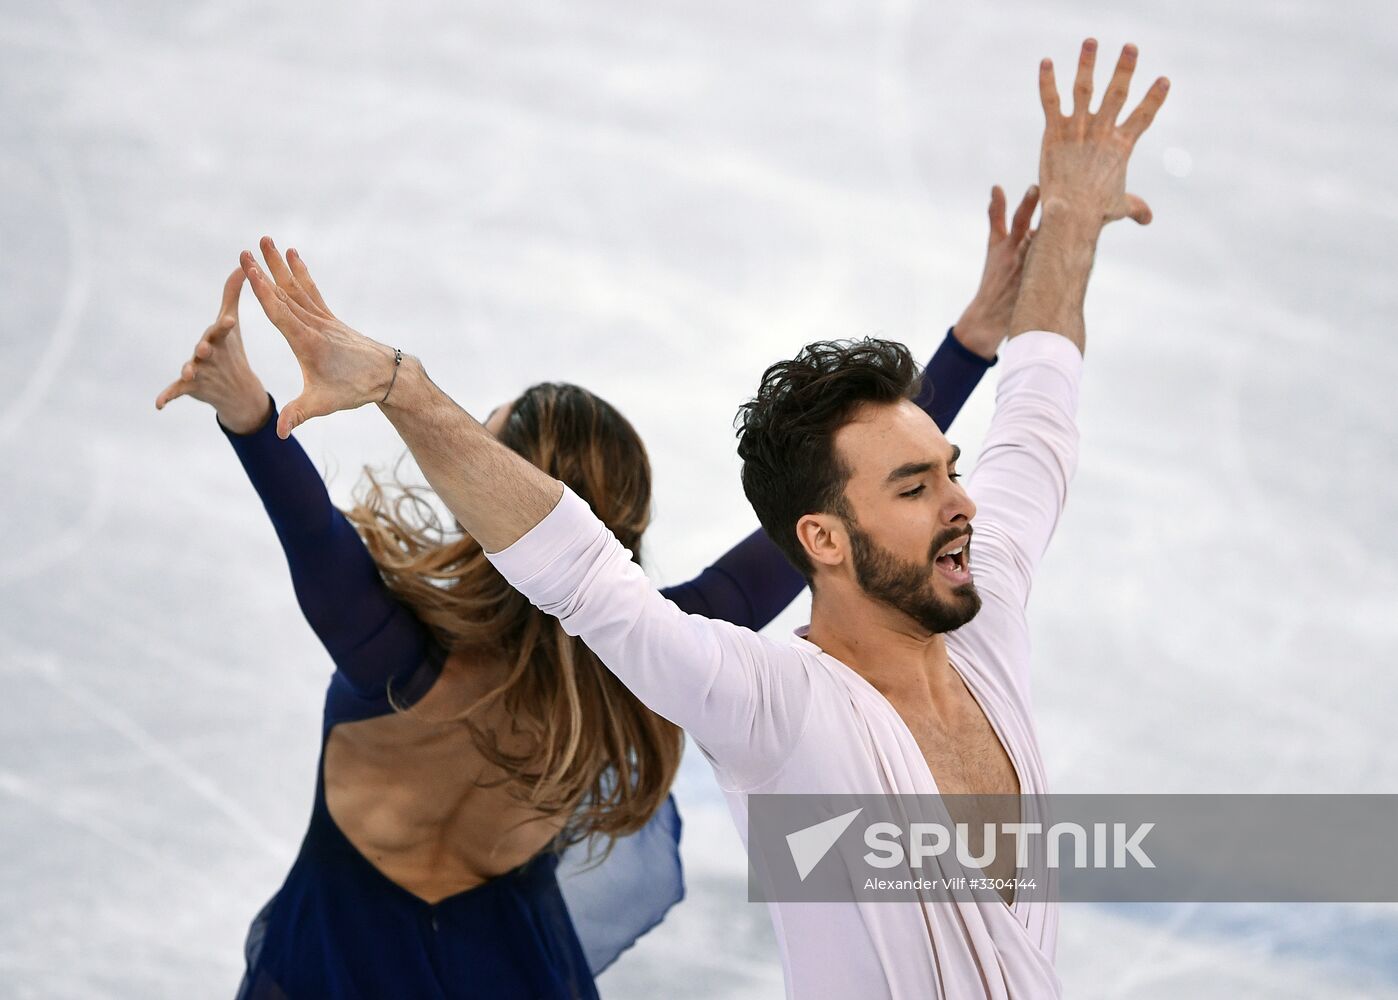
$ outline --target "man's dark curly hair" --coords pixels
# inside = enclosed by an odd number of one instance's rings
[[[864,403],[893,403],[916,396],[921,374],[908,349],[900,343],[872,338],[846,341],[820,341],[808,345],[793,359],[774,364],[765,371],[756,396],[741,407],[736,421],[744,492],[769,536],[809,583],[815,570],[796,536],[795,527],[802,515],[826,512],[853,520],[844,492],[851,470],[840,461],[834,450],[834,434],[851,419],[855,410]]]

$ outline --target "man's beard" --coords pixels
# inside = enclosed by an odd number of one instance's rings
[[[923,565],[903,560],[880,546],[848,518],[846,524],[851,539],[853,560],[857,581],[868,596],[906,614],[930,633],[939,634],[955,630],[970,621],[981,609],[981,600],[972,581],[955,587],[949,600],[940,599],[934,591],[935,557],[937,551],[965,532],[947,533],[934,542]]]

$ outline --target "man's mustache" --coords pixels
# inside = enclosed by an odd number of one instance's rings
[[[935,562],[937,554],[942,548],[958,538],[964,538],[969,545],[974,529],[969,525],[964,528],[950,529],[933,540],[929,549],[928,562]]]

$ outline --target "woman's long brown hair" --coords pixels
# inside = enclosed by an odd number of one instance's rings
[[[665,800],[682,752],[681,730],[643,706],[578,638],[568,636],[557,620],[533,607],[498,574],[474,539],[438,520],[425,488],[397,486],[393,498],[367,468],[368,483],[348,517],[360,532],[391,591],[405,602],[448,650],[480,655],[509,664],[507,677],[460,716],[486,758],[508,773],[511,790],[531,806],[552,815],[570,815],[563,837],[570,842],[599,835],[609,839],[639,830]],[[499,440],[581,496],[637,560],[651,505],[651,472],[645,449],[634,429],[610,404],[575,385],[544,383],[531,387],[514,403]],[[525,737],[526,750],[506,752],[495,732],[475,721],[494,705],[512,722],[511,743]]]

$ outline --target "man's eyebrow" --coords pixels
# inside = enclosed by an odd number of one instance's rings
[[[889,473],[886,479],[886,483],[891,483],[903,479],[921,475],[937,467],[935,463],[927,462],[920,462],[916,463],[906,463],[896,468]]]
[[[914,462],[903,464],[890,472],[885,480],[886,484],[921,475],[940,467],[941,463],[937,462]],[[961,454],[960,446],[953,446],[952,451],[948,465],[954,465],[958,460]]]

